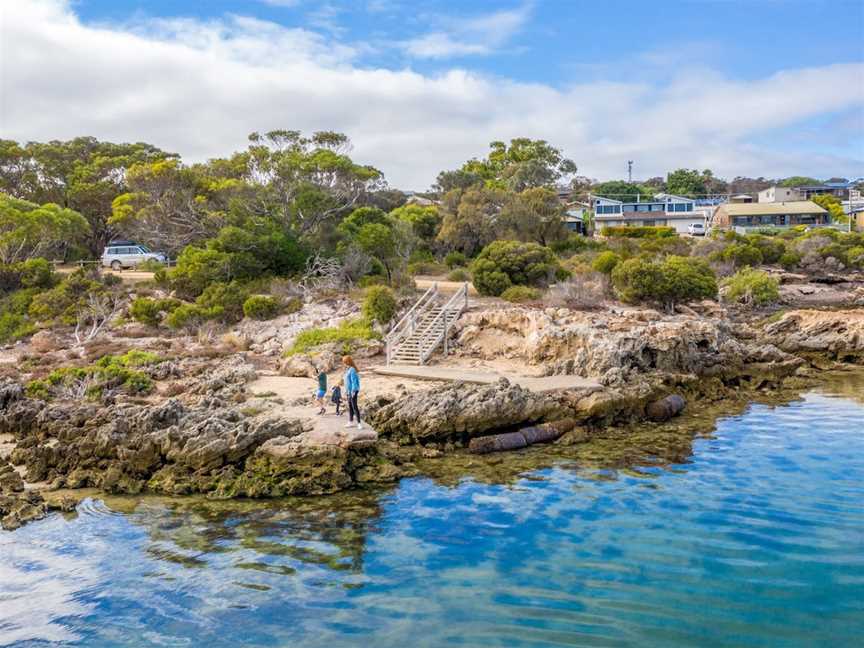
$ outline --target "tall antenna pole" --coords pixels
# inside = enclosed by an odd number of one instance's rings
[[[632,183],[632,170],[633,162],[632,160],[628,160],[627,165],[628,163],[628,183]]]

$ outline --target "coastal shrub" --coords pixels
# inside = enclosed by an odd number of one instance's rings
[[[755,246],[748,243],[732,243],[725,248],[720,255],[721,259],[732,263],[738,268],[749,266],[757,266],[762,263],[763,259],[762,252]]]
[[[107,393],[122,392],[130,394],[146,394],[153,390],[153,380],[141,368],[158,363],[162,360],[158,355],[140,350],[133,350],[121,355],[106,355],[93,364],[83,367],[63,367],[53,370],[46,378],[30,381],[26,386],[26,391],[30,396],[47,400],[55,397],[99,399]]]
[[[556,257],[550,249],[533,242],[525,242],[501,240],[489,244],[480,253],[471,266],[474,287],[483,295],[498,296],[512,285],[540,286],[550,283],[556,278],[561,279],[567,276],[568,272],[561,267]]]
[[[0,312],[0,345],[18,340],[33,334],[36,330],[35,326],[30,322],[26,316],[18,313],[10,312]]]
[[[848,253],[846,247],[839,243],[832,243],[818,249],[818,251],[821,256],[826,259],[833,257],[845,265],[848,265]]]
[[[516,285],[508,288],[500,295],[501,299],[513,303],[522,303],[535,301],[539,300],[541,296],[541,292],[535,288],[526,286]]]
[[[165,317],[164,321],[171,329],[192,329],[197,327],[209,320],[217,319],[222,313],[217,309],[212,309],[204,308],[196,304],[192,304],[184,303],[177,307]]]
[[[296,338],[292,346],[287,350],[285,355],[310,352],[320,345],[331,343],[341,343],[343,352],[350,353],[358,343],[380,338],[380,334],[375,331],[365,319],[346,320],[334,327],[320,328],[312,328],[301,331]]]
[[[385,286],[374,286],[367,289],[362,306],[362,312],[364,317],[369,320],[373,320],[383,325],[389,323],[394,316],[397,310],[397,303],[392,290]]]
[[[78,308],[86,303],[88,298],[92,294],[104,294],[108,288],[106,277],[81,269],[71,273],[53,287],[34,296],[28,310],[28,314],[34,321],[45,322],[58,322],[64,324],[74,324],[76,320],[76,313]]]
[[[778,260],[778,262],[785,270],[791,270],[795,268],[800,264],[802,257],[798,252],[792,251],[785,251]]]
[[[864,246],[857,246],[849,249],[847,254],[849,265],[864,269]]]
[[[692,250],[694,243],[694,239],[675,236],[673,237],[651,237],[642,239],[637,241],[639,254],[650,256],[666,256],[670,255],[683,256],[689,256]],[[630,239],[620,239],[614,242],[619,246],[622,244],[633,243],[634,241]],[[631,251],[626,257],[633,256]]]
[[[575,233],[570,233],[567,238],[554,241],[550,246],[553,251],[560,256],[568,256],[587,251],[594,251],[604,249],[605,245],[604,242],[582,235]]]
[[[470,281],[471,277],[469,272],[464,268],[455,268],[448,274],[447,279],[454,282],[465,282]]]
[[[360,278],[357,284],[359,288],[367,288],[371,286],[380,285],[387,285],[387,280],[385,276],[377,275],[367,275]]]
[[[779,280],[764,271],[747,267],[742,269],[723,281],[722,296],[724,300],[746,304],[763,305],[778,301],[780,297],[779,286]]]
[[[668,226],[606,226],[601,229],[602,236],[613,238],[617,237],[628,238],[644,238],[673,237],[677,235],[674,227]]]
[[[612,272],[612,280],[618,295],[623,301],[631,303],[644,302],[654,302],[670,307],[675,303],[715,297],[718,289],[716,278],[709,265],[704,260],[686,257],[670,256],[660,262],[637,258],[621,262]]]
[[[412,276],[421,275],[425,275],[436,276],[445,274],[449,268],[445,265],[432,261],[417,261],[408,264],[407,269],[408,274]]]
[[[445,256],[444,261],[445,265],[449,268],[452,269],[465,266],[467,263],[467,257],[461,251],[451,251]]]
[[[137,297],[132,301],[129,311],[129,315],[135,320],[146,325],[153,326],[158,326],[165,314],[169,314],[182,304],[179,300],[167,298],[163,299],[155,299],[144,297]]]
[[[566,280],[553,284],[544,296],[544,302],[551,306],[590,310],[603,306],[609,295],[609,276],[592,270],[573,276]]]
[[[235,280],[229,283],[217,282],[207,286],[195,301],[196,305],[207,311],[215,313],[213,317],[227,323],[233,323],[241,320],[244,315],[244,304],[249,296],[248,289]]]
[[[604,274],[609,275],[622,260],[620,256],[614,252],[610,251],[604,251],[597,256],[593,262],[591,267],[596,271]]]
[[[252,295],[245,300],[242,307],[244,315],[250,319],[261,320],[267,320],[272,319],[278,315],[281,309],[279,301],[270,296],[262,295]]]
[[[162,263],[154,259],[146,259],[145,261],[137,265],[135,268],[136,271],[145,272],[150,272],[155,273],[161,270],[165,269],[165,265]]]
[[[292,236],[278,227],[264,227],[257,231],[250,231],[241,227],[229,226],[221,229],[217,236],[198,245],[191,245],[184,248],[177,258],[176,267],[164,273],[164,279],[182,299],[195,299],[213,282],[229,283],[233,280],[243,281],[267,275],[290,275],[303,269],[307,255],[304,249]]]
[[[762,256],[762,262],[766,264],[777,264],[779,260],[786,251],[786,246],[782,240],[768,236],[758,235],[752,235],[748,237],[748,242],[759,250]]]

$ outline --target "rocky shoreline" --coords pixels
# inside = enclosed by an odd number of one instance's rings
[[[454,382],[408,393],[397,390],[364,403],[373,432],[322,437],[308,418],[286,415],[278,402],[248,390],[257,370],[241,351],[217,359],[195,358],[159,363],[147,369],[155,380],[184,384],[175,396],[167,387],[151,398],[120,397],[98,402],[71,399],[46,401],[28,396],[21,381],[8,377],[0,380],[0,522],[8,530],[45,515],[49,507],[40,493],[62,489],[96,488],[114,494],[204,495],[214,498],[320,495],[430,472],[430,466],[466,455],[471,447],[487,452],[543,443],[570,446],[588,441],[612,427],[665,418],[657,402],[673,394],[700,405],[745,400],[756,394],[811,386],[825,369],[864,363],[864,309],[788,311],[759,322],[740,321],[707,302],[673,315],[647,310],[597,313],[516,307],[469,311],[460,322],[453,345],[462,359],[509,356],[532,365],[545,375],[566,373],[599,377],[598,386],[537,393],[505,380],[489,386]],[[75,507],[74,497],[52,502],[59,508]],[[508,440],[495,440],[494,435],[509,435]]]

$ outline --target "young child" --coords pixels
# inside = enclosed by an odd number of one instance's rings
[[[315,399],[320,409],[318,412],[319,416],[325,414],[325,401],[324,401],[327,389],[327,376],[325,372],[316,368],[318,386],[315,395]]]
[[[341,409],[341,389],[339,384],[336,384],[332,389],[331,402],[335,404],[336,410],[336,415],[339,416],[341,415],[340,407]]]

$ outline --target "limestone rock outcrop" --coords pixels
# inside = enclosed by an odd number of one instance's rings
[[[769,323],[764,328],[764,338],[769,339],[778,347],[786,352],[798,354],[816,353],[825,354],[841,361],[864,362],[864,309],[849,309],[845,310],[798,310],[786,312],[777,320]]]
[[[522,307],[469,312],[458,323],[458,349],[462,354],[489,359],[503,355],[544,366],[547,373],[606,377],[604,384],[622,383],[630,372],[660,372],[701,374],[756,361],[789,361],[791,357],[775,347],[747,344],[745,332],[725,318],[707,318],[694,313],[669,315],[650,310],[629,310],[618,312],[591,313],[557,309],[540,310]]]
[[[464,383],[452,383],[423,392],[408,395],[374,410],[369,415],[369,419],[381,437],[390,438],[402,444],[459,441],[464,442],[487,431],[563,417],[568,412],[557,398],[535,393],[502,379],[492,385],[472,385]]]

